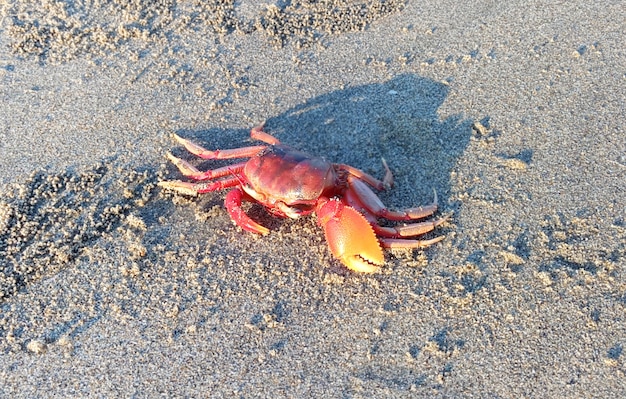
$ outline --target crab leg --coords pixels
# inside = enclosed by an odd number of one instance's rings
[[[252,139],[254,139],[259,140],[271,145],[276,145],[280,144],[280,141],[276,138],[268,133],[264,132],[263,129],[264,125],[260,125],[251,129],[250,135]]]
[[[424,234],[434,230],[438,226],[450,219],[450,214],[439,219],[431,221],[423,221],[425,222],[407,224],[402,226],[386,227],[380,226],[375,222],[371,223],[373,228],[377,235],[384,237],[400,238],[403,237],[412,237]]]
[[[398,221],[419,219],[427,217],[435,213],[438,207],[437,202],[437,195],[435,190],[434,194],[434,200],[432,204],[420,207],[410,208],[400,211],[392,211],[387,208],[376,194],[361,180],[352,176],[348,176],[348,196],[359,203],[364,208],[375,216]]]
[[[232,220],[243,229],[250,232],[265,235],[269,234],[270,230],[265,227],[260,225],[253,220],[245,213],[241,207],[242,201],[247,197],[241,189],[237,187],[229,192],[226,196],[225,201],[225,206]]]
[[[439,236],[432,239],[426,240],[413,240],[401,239],[383,238],[379,239],[380,243],[384,248],[403,249],[414,249],[427,247],[443,240],[446,236]]]
[[[327,243],[334,256],[350,269],[359,272],[371,273],[377,271],[384,262],[384,256],[377,238],[368,221],[363,215],[350,206],[345,205],[342,201],[334,199],[328,199],[321,197],[315,207],[319,225],[323,227]]]
[[[393,238],[412,237],[424,234],[433,230],[438,226],[449,220],[450,215],[441,218],[436,220],[430,220],[422,222],[390,227],[385,227],[378,224],[377,218],[382,217],[391,220],[410,220],[423,218],[429,216],[436,211],[437,196],[435,191],[435,202],[429,206],[417,208],[413,208],[400,212],[388,211],[382,202],[362,181],[348,177],[349,186],[344,195],[346,202],[360,211],[370,223],[376,234],[383,237]],[[407,240],[400,240],[399,244],[394,241],[394,247]]]
[[[346,164],[333,164],[336,168],[347,171],[353,178],[364,181],[371,186],[379,190],[388,190],[393,184],[393,175],[386,162],[384,158],[381,158],[382,162],[386,172],[384,177],[382,181],[381,181],[359,169],[358,169]]]
[[[182,194],[195,196],[199,194],[216,191],[235,186],[241,184],[237,176],[220,180],[214,182],[200,183],[185,182],[176,180],[177,181],[162,181],[157,183],[161,187],[178,192]]]
[[[245,166],[245,162],[226,166],[208,171],[200,171],[185,160],[176,157],[170,153],[166,153],[168,158],[179,170],[183,175],[195,180],[203,181],[241,172]]]
[[[266,146],[254,146],[222,150],[208,150],[194,143],[175,134],[173,134],[174,138],[190,152],[204,159],[220,159],[243,158],[251,157],[255,155],[266,148]]]

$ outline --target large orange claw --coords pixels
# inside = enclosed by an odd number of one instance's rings
[[[384,262],[384,256],[379,242],[371,226],[364,216],[352,207],[345,205],[339,200],[320,199],[316,208],[318,223],[323,227],[328,245],[333,255],[350,269],[358,272],[371,273],[377,271]]]

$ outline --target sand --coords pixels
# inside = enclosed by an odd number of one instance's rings
[[[0,397],[498,397],[593,398],[626,397],[626,271],[626,160],[625,101],[626,63],[623,1],[607,1],[598,6],[579,0],[554,4],[516,0],[500,4],[488,1],[282,1],[260,4],[254,1],[142,2],[118,1],[32,3],[21,0],[0,2]],[[447,239],[425,250],[388,252],[381,272],[367,275],[347,271],[330,253],[313,216],[295,221],[276,219],[254,206],[249,213],[273,231],[266,237],[256,237],[233,225],[223,207],[223,191],[192,198],[162,191],[155,183],[181,176],[165,157],[168,150],[206,170],[227,162],[195,161],[170,137],[173,132],[213,149],[250,145],[249,129],[264,121],[269,132],[296,148],[382,176],[381,156],[387,160],[396,177],[396,187],[380,196],[393,209],[430,203],[436,189],[442,213],[454,217],[430,236],[445,235]]]

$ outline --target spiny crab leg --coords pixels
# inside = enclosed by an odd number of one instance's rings
[[[158,186],[166,189],[175,191],[182,194],[194,196],[205,193],[220,190],[239,185],[240,183],[237,177],[228,178],[212,182],[195,183],[179,181],[164,181],[158,182]]]
[[[226,166],[208,171],[200,171],[188,162],[175,156],[168,152],[167,155],[168,159],[176,166],[183,175],[192,179],[202,181],[222,177],[227,175],[234,174],[241,172],[245,166],[245,162]]]
[[[432,239],[426,240],[411,240],[403,239],[383,238],[379,239],[380,243],[384,248],[395,249],[417,249],[427,247],[443,240],[446,236],[439,236]]]
[[[384,177],[382,181],[366,173],[361,170],[346,164],[333,164],[336,168],[347,171],[352,179],[355,180],[364,181],[371,186],[379,190],[386,190],[390,189],[393,185],[393,175],[386,162],[384,158],[381,158],[384,167],[386,172]]]
[[[255,127],[250,131],[250,136],[252,139],[259,140],[271,145],[276,145],[280,144],[280,141],[276,138],[268,133],[264,132],[263,129],[264,125],[260,125]]]
[[[420,207],[406,209],[399,211],[392,211],[387,208],[376,194],[362,181],[349,175],[348,180],[349,187],[346,193],[346,197],[351,201],[356,203],[369,212],[376,216],[391,220],[402,221],[419,219],[427,217],[435,213],[438,208],[436,191],[434,191],[434,200],[432,204]]]
[[[372,226],[377,235],[384,237],[391,237],[395,238],[406,237],[412,237],[424,234],[434,230],[436,227],[441,225],[450,219],[451,215],[447,215],[435,220],[416,223],[412,223],[400,226],[388,227],[381,226],[376,223],[372,223]]]
[[[378,240],[370,224],[363,215],[353,208],[344,204],[341,200],[320,198],[315,210],[319,225],[323,228],[328,245],[333,255],[350,269],[359,272],[369,273],[377,271],[384,262],[384,256]]]
[[[244,158],[251,157],[255,155],[266,148],[268,146],[254,146],[222,150],[208,150],[194,143],[175,134],[173,134],[174,138],[190,152],[204,159],[221,159]]]

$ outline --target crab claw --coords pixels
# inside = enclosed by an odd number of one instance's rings
[[[350,269],[358,272],[371,273],[377,271],[384,262],[384,256],[379,242],[371,226],[364,216],[353,208],[344,204],[339,200],[319,199],[316,209],[319,224],[323,227],[328,245],[333,255]]]

